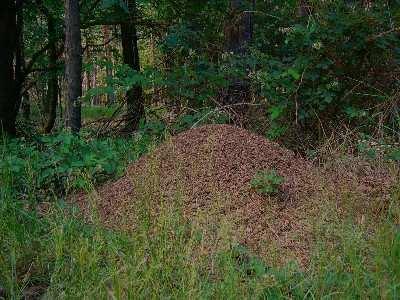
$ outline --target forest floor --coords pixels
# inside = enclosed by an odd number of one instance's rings
[[[352,155],[335,150],[318,161],[303,158],[277,144],[243,129],[227,125],[206,125],[168,138],[159,146],[150,140],[136,139],[133,144],[117,146],[124,162],[128,163],[126,151],[142,152],[142,143],[146,144],[148,154],[135,156],[121,178],[98,185],[87,173],[74,179],[85,192],[77,194],[73,188],[66,198],[57,195],[56,190],[46,190],[45,201],[38,202],[40,188],[34,185],[34,160],[30,157],[31,178],[22,195],[27,199],[15,202],[15,184],[25,178],[15,177],[20,171],[5,164],[10,169],[3,173],[3,182],[0,229],[2,243],[0,249],[0,298],[86,298],[90,299],[173,298],[375,298],[396,299],[400,293],[400,205],[399,166],[397,162]],[[273,170],[283,179],[275,193],[265,194],[259,192],[252,183],[259,172]],[[53,151],[69,153],[82,146],[96,170],[106,162],[93,160],[94,152],[106,157],[103,148],[72,143],[71,149]],[[8,160],[8,146],[3,145],[3,160]],[[82,169],[75,157],[71,163]],[[42,149],[38,157],[47,155]],[[115,150],[107,144],[104,149]]]

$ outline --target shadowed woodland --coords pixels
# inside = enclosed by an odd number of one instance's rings
[[[340,299],[368,298],[397,299],[400,293],[400,1],[306,0],[1,0],[0,13],[0,299],[193,299],[312,299],[317,298]]]

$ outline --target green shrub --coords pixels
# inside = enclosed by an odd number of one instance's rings
[[[399,88],[399,82],[395,75],[399,70],[400,53],[399,49],[400,39],[394,28],[399,24],[400,7],[398,2],[389,5],[384,1],[374,1],[370,9],[366,9],[361,2],[343,1],[312,1],[313,13],[311,17],[301,18],[296,15],[298,2],[267,1],[258,5],[258,9],[266,14],[261,13],[257,15],[255,40],[252,54],[257,62],[251,78],[255,87],[266,100],[267,112],[272,123],[271,129],[268,133],[270,137],[274,138],[284,134],[287,129],[296,125],[314,132],[316,127],[323,126],[325,130],[344,121],[353,126],[363,125],[364,130],[371,129],[379,122],[391,133],[399,130],[399,111],[392,108],[396,100]]]
[[[266,195],[276,195],[279,191],[281,185],[284,181],[283,177],[279,176],[275,170],[270,170],[266,171],[259,171],[254,177],[251,182],[251,186],[259,193]]]
[[[79,137],[68,133],[61,133],[56,135],[36,137],[32,140],[18,139],[6,140],[1,144],[0,163],[0,186],[6,185],[5,178],[13,178],[12,184],[13,190],[18,197],[26,198],[29,190],[33,191],[40,198],[48,197],[54,194],[61,196],[71,189],[83,188],[86,177],[95,183],[100,183],[115,176],[121,176],[127,164],[146,152],[148,148],[153,142],[153,138],[145,134],[139,134],[136,138],[124,139],[113,139],[109,138],[101,139],[92,139],[83,135]]]

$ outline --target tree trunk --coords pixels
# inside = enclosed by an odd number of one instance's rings
[[[83,88],[85,93],[87,93],[92,87],[91,77],[91,73],[90,68],[89,69],[88,67],[83,76]],[[85,33],[84,37],[85,43],[85,59],[86,63],[90,63],[91,61],[91,53],[89,45],[88,47],[89,41],[89,35],[86,30]]]
[[[248,51],[248,46],[253,37],[253,13],[246,9],[245,0],[231,0],[231,9],[228,24],[226,24],[225,29],[226,51],[239,56],[245,56]],[[231,78],[229,86],[223,91],[221,102],[222,105],[234,105],[247,102],[250,97],[250,82],[245,78]],[[248,107],[241,105],[234,107],[235,115],[233,118],[240,122],[237,117],[243,115]],[[255,0],[251,1],[247,1],[248,5],[252,4],[252,9],[255,10]]]
[[[30,104],[30,100],[29,93],[27,92],[25,92],[23,96],[22,104],[21,107],[23,118],[26,120],[30,120],[31,110]]]
[[[25,61],[25,48],[23,30],[24,26],[23,9],[23,1],[21,0],[16,1],[17,7],[17,36],[18,40],[16,48],[16,65],[15,69],[16,77],[16,114],[17,116],[20,106],[22,110],[22,116],[24,120],[29,120],[31,111],[30,106],[30,100],[28,91],[24,91],[25,73],[26,62]]]
[[[91,82],[92,78],[91,80],[91,74],[89,70],[85,72],[86,76],[86,92],[90,90],[92,87]]]
[[[244,0],[231,0],[231,16],[232,14],[231,22],[226,26],[225,31],[226,46],[228,51],[237,54],[245,54],[247,50],[248,45],[252,39],[253,33],[253,21],[252,12],[247,11],[243,9],[244,4]],[[252,4],[254,9],[255,1],[253,0]]]
[[[80,25],[80,15],[79,0],[65,0],[65,17],[66,35],[65,40],[66,60],[65,64],[67,85],[67,114],[66,123],[67,127],[71,129],[72,132],[77,133],[80,131],[81,125],[81,101],[80,97],[82,96],[82,51]]]
[[[1,0],[0,3],[0,133],[3,132],[11,135],[15,135],[16,131],[15,125],[17,100],[15,89],[14,72],[13,66],[14,54],[16,43],[16,9],[14,0]]]
[[[136,0],[130,0],[128,4],[131,18],[128,22],[121,24],[121,36],[122,42],[123,62],[134,70],[140,73],[140,65],[136,24]],[[143,93],[141,85],[135,85],[126,93],[127,105],[127,116],[126,131],[134,131],[138,127],[140,119],[144,116],[144,112]]]
[[[15,93],[16,97],[15,112],[15,116],[17,116],[19,111],[20,106],[22,101],[22,97],[24,81],[25,57],[24,56],[24,44],[23,29],[24,25],[23,12],[23,1],[19,0],[16,3],[16,11],[17,15],[16,24],[16,38],[17,40],[15,52]]]
[[[56,118],[57,110],[58,99],[59,89],[57,71],[57,39],[56,26],[55,21],[53,17],[49,15],[47,18],[48,33],[48,37],[50,46],[49,53],[49,66],[50,72],[48,80],[48,88],[46,100],[44,110],[45,114],[44,133],[50,133],[54,126]]]
[[[106,81],[107,87],[111,88],[113,87],[110,87],[109,83],[112,78],[113,74],[112,73],[112,54],[111,47],[109,42],[111,37],[109,29],[107,25],[103,25],[103,35],[105,46],[105,59],[107,60],[106,69]],[[114,104],[115,100],[115,95],[113,91],[109,91],[107,94],[107,105],[111,105]]]
[[[93,67],[92,78],[93,88],[97,88],[98,84],[97,80],[98,78],[98,67],[96,63],[94,63]],[[91,105],[94,106],[98,106],[100,102],[100,96],[96,93],[92,98]]]
[[[311,15],[312,13],[312,8],[308,0],[301,0],[299,1],[298,10],[298,16],[301,17],[307,17]]]

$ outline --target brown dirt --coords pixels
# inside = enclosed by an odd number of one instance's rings
[[[219,224],[224,219],[233,224],[233,233],[238,241],[247,245],[256,252],[264,256],[273,256],[272,249],[275,247],[278,260],[296,259],[303,265],[308,259],[312,236],[307,214],[313,211],[313,199],[320,197],[322,192],[335,195],[335,184],[341,180],[336,175],[335,180],[325,180],[326,175],[330,172],[318,170],[309,162],[276,144],[243,129],[226,125],[209,125],[190,130],[173,137],[150,154],[143,157],[129,167],[126,176],[113,183],[106,184],[97,190],[97,197],[79,197],[77,202],[87,216],[91,206],[89,199],[95,199],[102,223],[115,228],[132,228],[135,222],[133,218],[136,201],[148,192],[155,201],[174,201],[178,196],[183,199],[184,215],[192,221],[197,220],[202,216],[203,222]],[[278,197],[261,196],[250,187],[250,181],[259,170],[275,169],[285,179]],[[378,187],[372,182],[373,186],[369,185],[362,192],[367,194]],[[358,182],[359,178],[353,178],[347,173],[348,181]]]

